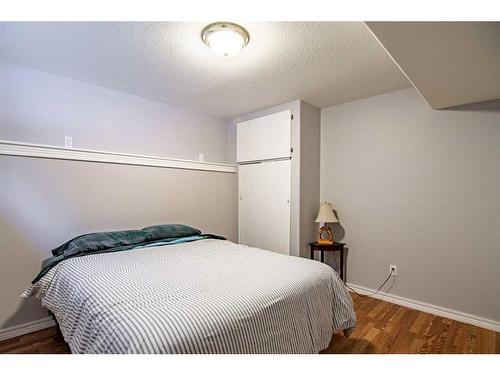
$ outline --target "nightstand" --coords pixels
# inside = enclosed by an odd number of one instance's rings
[[[333,251],[331,252],[340,251],[340,275],[341,279],[345,282],[344,275],[344,243],[334,242],[331,244],[324,244],[317,242],[312,242],[308,245],[310,245],[310,258],[314,260],[314,251],[321,251],[321,262],[324,262],[324,252]]]

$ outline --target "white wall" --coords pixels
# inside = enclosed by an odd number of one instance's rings
[[[225,120],[114,90],[108,89],[68,78],[13,64],[0,62],[0,139],[63,146],[65,135],[73,136],[74,147],[128,153],[198,160],[198,153],[204,153],[205,161],[224,162],[228,161],[227,136],[227,125]]]
[[[42,260],[49,257],[51,249],[78,235],[91,232],[137,228],[159,223],[184,223],[196,227],[205,232],[220,234],[236,242],[237,219],[236,174],[73,161],[38,159],[0,155],[0,330],[46,317],[47,313],[36,299],[22,300],[20,295],[38,272]],[[228,128],[226,121],[120,92],[88,84],[75,80],[11,64],[0,64],[0,139],[63,146],[64,135],[73,135],[74,147],[188,159],[197,159],[200,152],[204,153],[206,161],[227,161]]]
[[[349,248],[347,282],[370,288],[376,289],[388,274],[389,263],[399,266],[397,280],[391,291],[395,295],[451,309],[500,322],[500,168],[500,101],[467,106],[451,110],[432,110],[415,89],[410,88],[324,109],[321,114],[321,199],[332,202],[337,211],[343,230],[336,229],[337,240],[343,239]]]

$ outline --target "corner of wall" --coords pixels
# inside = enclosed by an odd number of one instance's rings
[[[300,185],[301,189],[300,196],[300,256],[307,257],[309,252],[308,243],[312,241],[316,238],[317,225],[314,221],[318,208],[320,200],[320,128],[321,110],[304,101],[301,101],[300,142],[301,146],[300,161]]]
[[[227,130],[227,159],[228,163],[236,163],[236,122],[233,120],[228,120],[226,124]]]

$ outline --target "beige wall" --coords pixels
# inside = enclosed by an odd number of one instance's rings
[[[321,113],[319,109],[301,100],[301,128],[300,141],[301,145],[300,152],[300,256],[305,257],[310,257],[309,243],[317,239],[319,226],[314,221],[318,213],[320,200],[320,127]]]
[[[73,147],[107,151],[159,156],[194,160],[198,160],[199,153],[204,153],[205,161],[214,162],[226,162],[228,157],[226,120],[125,93],[86,83],[73,79],[14,64],[0,62],[0,139],[14,141],[64,146],[64,136],[73,136]]]
[[[0,292],[0,329],[45,317],[46,313],[35,299],[22,300],[19,296],[38,272],[42,260],[49,257],[51,249],[78,235],[91,232],[137,228],[160,223],[185,223],[208,233],[220,234],[231,240],[236,241],[236,174],[225,173],[83,162],[0,156]]]
[[[23,300],[19,297],[39,270],[41,261],[50,256],[50,250],[73,237],[87,232],[137,228],[159,223],[184,223],[198,228],[205,232],[220,234],[237,241],[236,174],[82,162],[0,156],[0,329],[46,317],[46,313],[35,299]],[[65,135],[74,136],[74,147],[197,160],[199,153],[204,153],[205,161],[226,162],[228,158],[228,128],[225,120],[109,89],[14,64],[0,63],[0,139],[62,146]]]
[[[345,241],[349,249],[347,278],[350,283],[374,289],[387,277],[390,263],[398,266],[398,277],[391,290],[391,294],[494,320],[500,322],[500,193],[500,101],[460,107],[454,110],[432,110],[415,89],[411,88],[332,107],[322,110],[321,127],[321,199],[332,202],[337,210],[342,227],[336,230],[337,239]]]

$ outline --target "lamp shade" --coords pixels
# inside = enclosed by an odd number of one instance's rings
[[[333,209],[330,203],[325,202],[321,204],[318,215],[315,221],[315,222],[320,223],[337,223],[338,221],[333,211]]]

